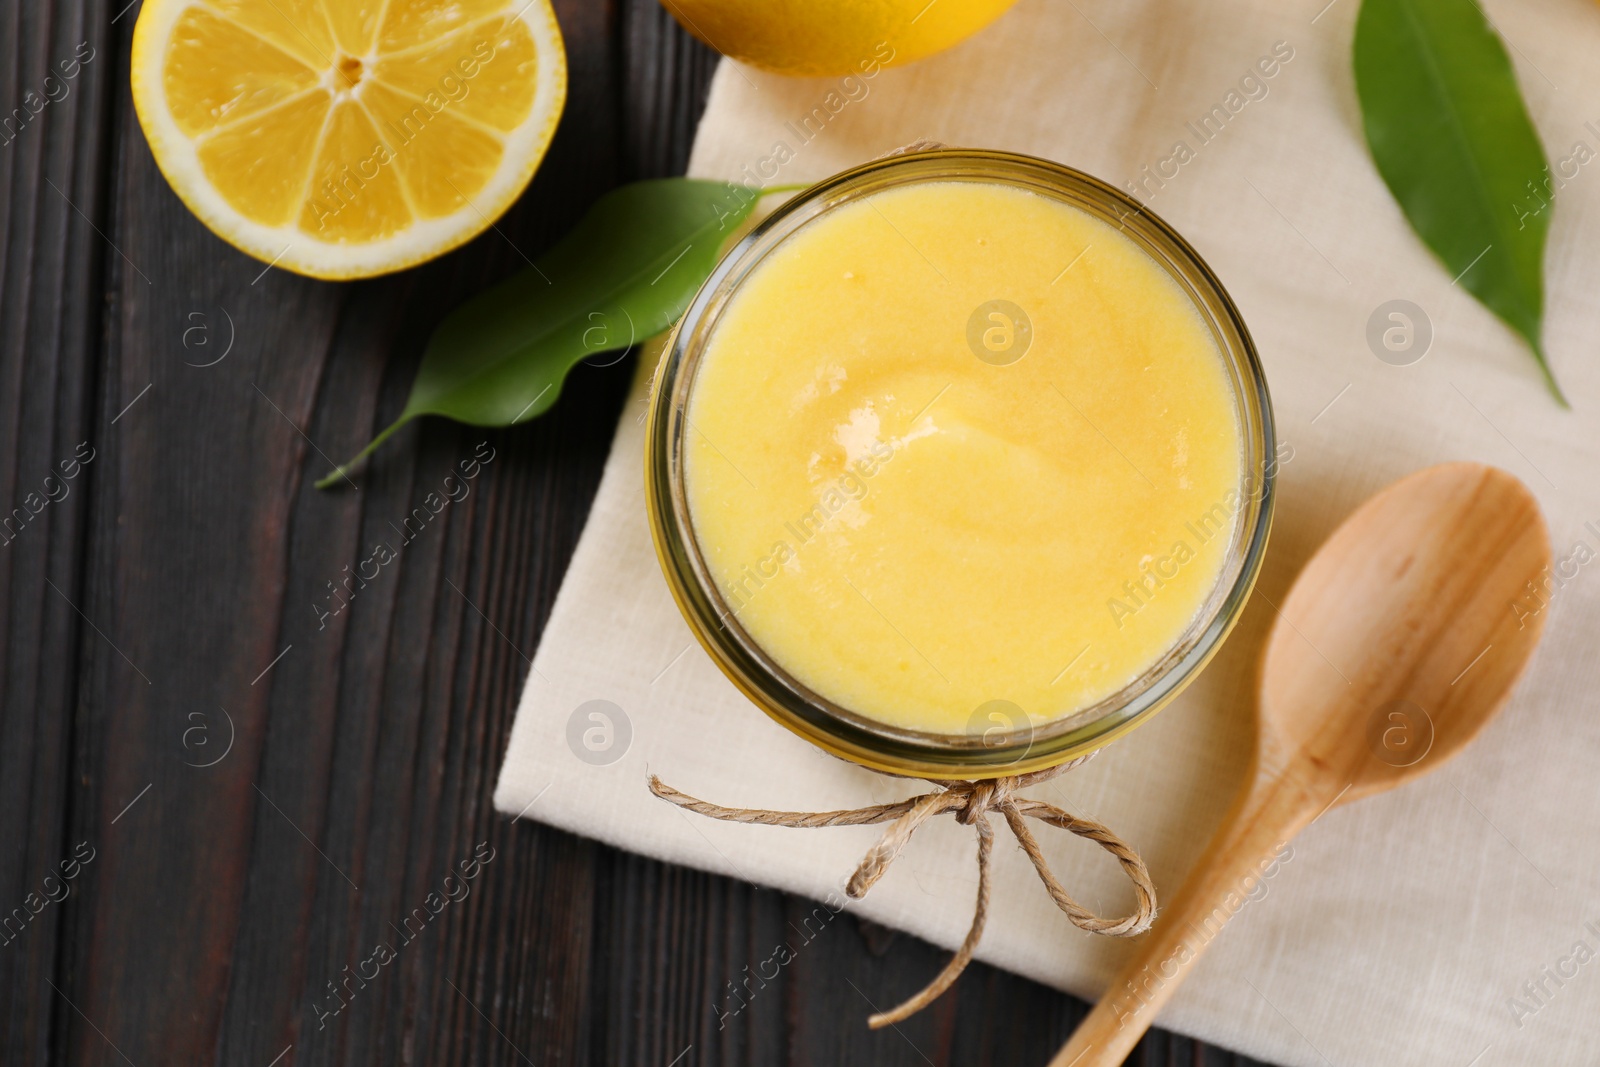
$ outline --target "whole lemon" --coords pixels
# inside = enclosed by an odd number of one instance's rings
[[[1016,0],[660,0],[665,8],[690,32],[726,56],[778,73],[813,76],[875,73],[879,67],[907,63],[948,48],[983,28],[1013,5]]]

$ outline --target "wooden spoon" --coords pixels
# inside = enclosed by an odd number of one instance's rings
[[[1543,616],[1512,610],[1551,560],[1547,534],[1536,502],[1524,485],[1506,472],[1479,464],[1454,462],[1413,473],[1371,498],[1341,525],[1304,568],[1278,613],[1261,663],[1258,742],[1247,785],[1174,901],[1163,910],[1139,950],[1056,1057],[1050,1067],[1111,1067],[1121,1064],[1227,920],[1239,909],[1282,845],[1330,807],[1393,788],[1440,765],[1466,745],[1495,714],[1526,664],[1542,632]]]

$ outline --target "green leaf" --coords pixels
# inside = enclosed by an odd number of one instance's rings
[[[1550,196],[1546,158],[1519,91],[1505,47],[1474,0],[1363,0],[1354,36],[1354,73],[1366,134],[1377,168],[1417,233],[1469,291],[1527,341],[1553,394],[1566,405],[1548,365],[1541,341],[1543,306],[1543,257],[1550,212],[1535,209]]]
[[[713,181],[674,178],[637,182],[611,191],[597,201],[576,227],[529,268],[464,303],[441,322],[430,338],[407,403],[399,418],[347,463],[316,483],[319,489],[331,486],[402,426],[418,416],[433,413],[478,426],[505,426],[535,418],[555,404],[567,373],[584,358],[632,345],[668,328],[681,314],[718,261],[723,242],[749,215],[762,195],[791,187],[765,189]]]

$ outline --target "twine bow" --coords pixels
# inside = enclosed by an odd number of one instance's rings
[[[981,781],[927,779],[940,789],[907,800],[855,809],[812,813],[724,807],[689,796],[650,776],[649,787],[656,796],[702,816],[733,822],[806,828],[892,823],[854,871],[845,889],[850,898],[861,899],[884,874],[918,827],[930,818],[953,812],[958,822],[975,827],[978,839],[979,886],[974,917],[964,941],[944,969],[928,986],[893,1010],[872,1015],[867,1022],[874,1029],[896,1023],[920,1011],[950,987],[971,960],[984,930],[991,889],[990,863],[994,832],[987,815],[1002,814],[1056,904],[1079,929],[1106,936],[1128,937],[1143,933],[1151,924],[1156,909],[1155,892],[1147,866],[1134,850],[1099,822],[1082,819],[1044,801],[1016,795],[1017,791],[1051,778],[1088,760],[1086,755],[1045,771]],[[1118,919],[1099,917],[1076,902],[1051,872],[1025,815],[1096,843],[1115,857],[1133,884],[1138,903],[1132,914]]]

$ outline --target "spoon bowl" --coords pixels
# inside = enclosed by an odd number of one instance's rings
[[[1258,745],[1263,763],[1303,762],[1326,785],[1343,791],[1342,803],[1385,790],[1431,770],[1463,748],[1498,711],[1542,635],[1544,616],[1521,617],[1512,606],[1550,563],[1549,540],[1536,501],[1521,482],[1501,470],[1472,463],[1452,463],[1424,469],[1395,483],[1366,502],[1341,525],[1304,568],[1280,609],[1261,662]]]
[[[1322,546],[1301,573],[1277,613],[1261,662],[1256,755],[1244,788],[1196,869],[1141,943],[1139,949],[1050,1067],[1108,1067],[1121,1063],[1285,842],[1331,807],[1392,788],[1434,769],[1463,748],[1496,714],[1529,660],[1542,632],[1544,616],[1513,607],[1551,562],[1548,536],[1536,502],[1523,483],[1504,471],[1472,462],[1427,467],[1393,484],[1360,506]]]

